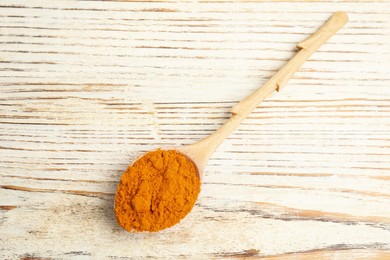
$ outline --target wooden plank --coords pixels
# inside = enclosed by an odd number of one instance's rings
[[[0,255],[3,259],[125,259],[151,257],[208,259],[213,258],[326,259],[385,259],[390,257],[390,92],[389,83],[390,39],[389,1],[345,1],[335,2],[301,1],[272,3],[267,1],[202,1],[196,2],[144,1],[25,1],[7,0],[0,4]],[[351,21],[304,64],[285,88],[263,103],[217,150],[208,163],[200,197],[194,209],[179,225],[155,234],[128,234],[117,225],[113,213],[113,198],[120,175],[134,159],[150,149],[192,143],[212,133],[230,116],[230,108],[239,100],[252,92],[274,73],[293,55],[295,44],[314,32],[331,13],[339,10],[347,11]]]

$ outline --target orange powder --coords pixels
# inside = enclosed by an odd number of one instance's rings
[[[190,212],[196,202],[200,189],[200,181],[196,165],[184,155],[174,150],[159,150],[149,152],[139,159],[124,172],[122,176],[116,193],[115,202],[115,214],[118,222],[126,231],[158,231],[172,226],[176,224]]]

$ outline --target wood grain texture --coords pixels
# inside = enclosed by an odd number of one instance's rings
[[[37,1],[5,0],[0,5],[0,259],[130,259],[135,257],[191,258],[348,259],[385,259],[390,257],[390,3],[373,1],[346,2],[233,2],[227,1],[215,2]],[[261,85],[293,55],[295,44],[314,32],[333,11],[348,11],[350,22],[305,63],[286,87],[259,106],[255,111],[213,154],[206,169],[201,193],[195,208],[180,224],[162,232],[134,234],[123,231],[116,223],[113,213],[113,198],[120,175],[132,161],[144,152],[159,147],[192,143],[212,133],[229,117],[230,108]]]

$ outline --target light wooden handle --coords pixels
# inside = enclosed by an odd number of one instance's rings
[[[325,42],[343,26],[348,20],[347,14],[343,12],[336,12],[331,17],[321,28],[305,40],[297,44],[299,51],[294,57],[287,62],[287,64],[272,77],[260,88],[254,93],[244,99],[232,108],[231,112],[234,114],[239,114],[245,116],[249,115],[257,106],[275,90],[279,91],[287,82],[305,61]]]
[[[329,18],[319,30],[310,36],[306,39],[297,44],[298,49],[311,49],[315,51],[333,35],[346,24],[348,20],[348,15],[344,12],[336,12]]]
[[[232,117],[221,127],[214,133],[208,137],[192,145],[181,149],[186,154],[190,156],[197,164],[199,169],[202,170],[208,159],[214,151],[241,122],[265,99],[272,94],[275,90],[279,91],[306,60],[326,41],[342,27],[348,20],[346,13],[342,12],[335,12],[332,16],[319,30],[305,40],[299,43],[297,46],[299,50],[293,58],[288,61],[284,67],[280,70],[255,92],[241,101],[231,109]]]

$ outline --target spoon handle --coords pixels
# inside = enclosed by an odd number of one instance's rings
[[[342,12],[336,12],[331,17],[324,25],[313,34],[303,41],[297,44],[298,51],[293,58],[292,58],[275,74],[261,87],[257,91],[245,98],[233,107],[231,111],[234,114],[240,114],[244,116],[248,115],[266,98],[275,90],[279,91],[287,82],[305,61],[324,43],[344,25],[345,25],[348,20],[346,13]]]
[[[233,107],[231,110],[232,115],[226,123],[210,136],[192,145],[189,149],[193,148],[198,152],[193,157],[197,163],[203,166],[214,151],[228,136],[261,102],[272,94],[275,90],[279,91],[287,82],[305,61],[325,42],[343,26],[348,20],[347,14],[343,12],[335,12],[324,25],[308,38],[297,44],[298,52],[273,76],[262,86],[255,92],[245,98]]]

